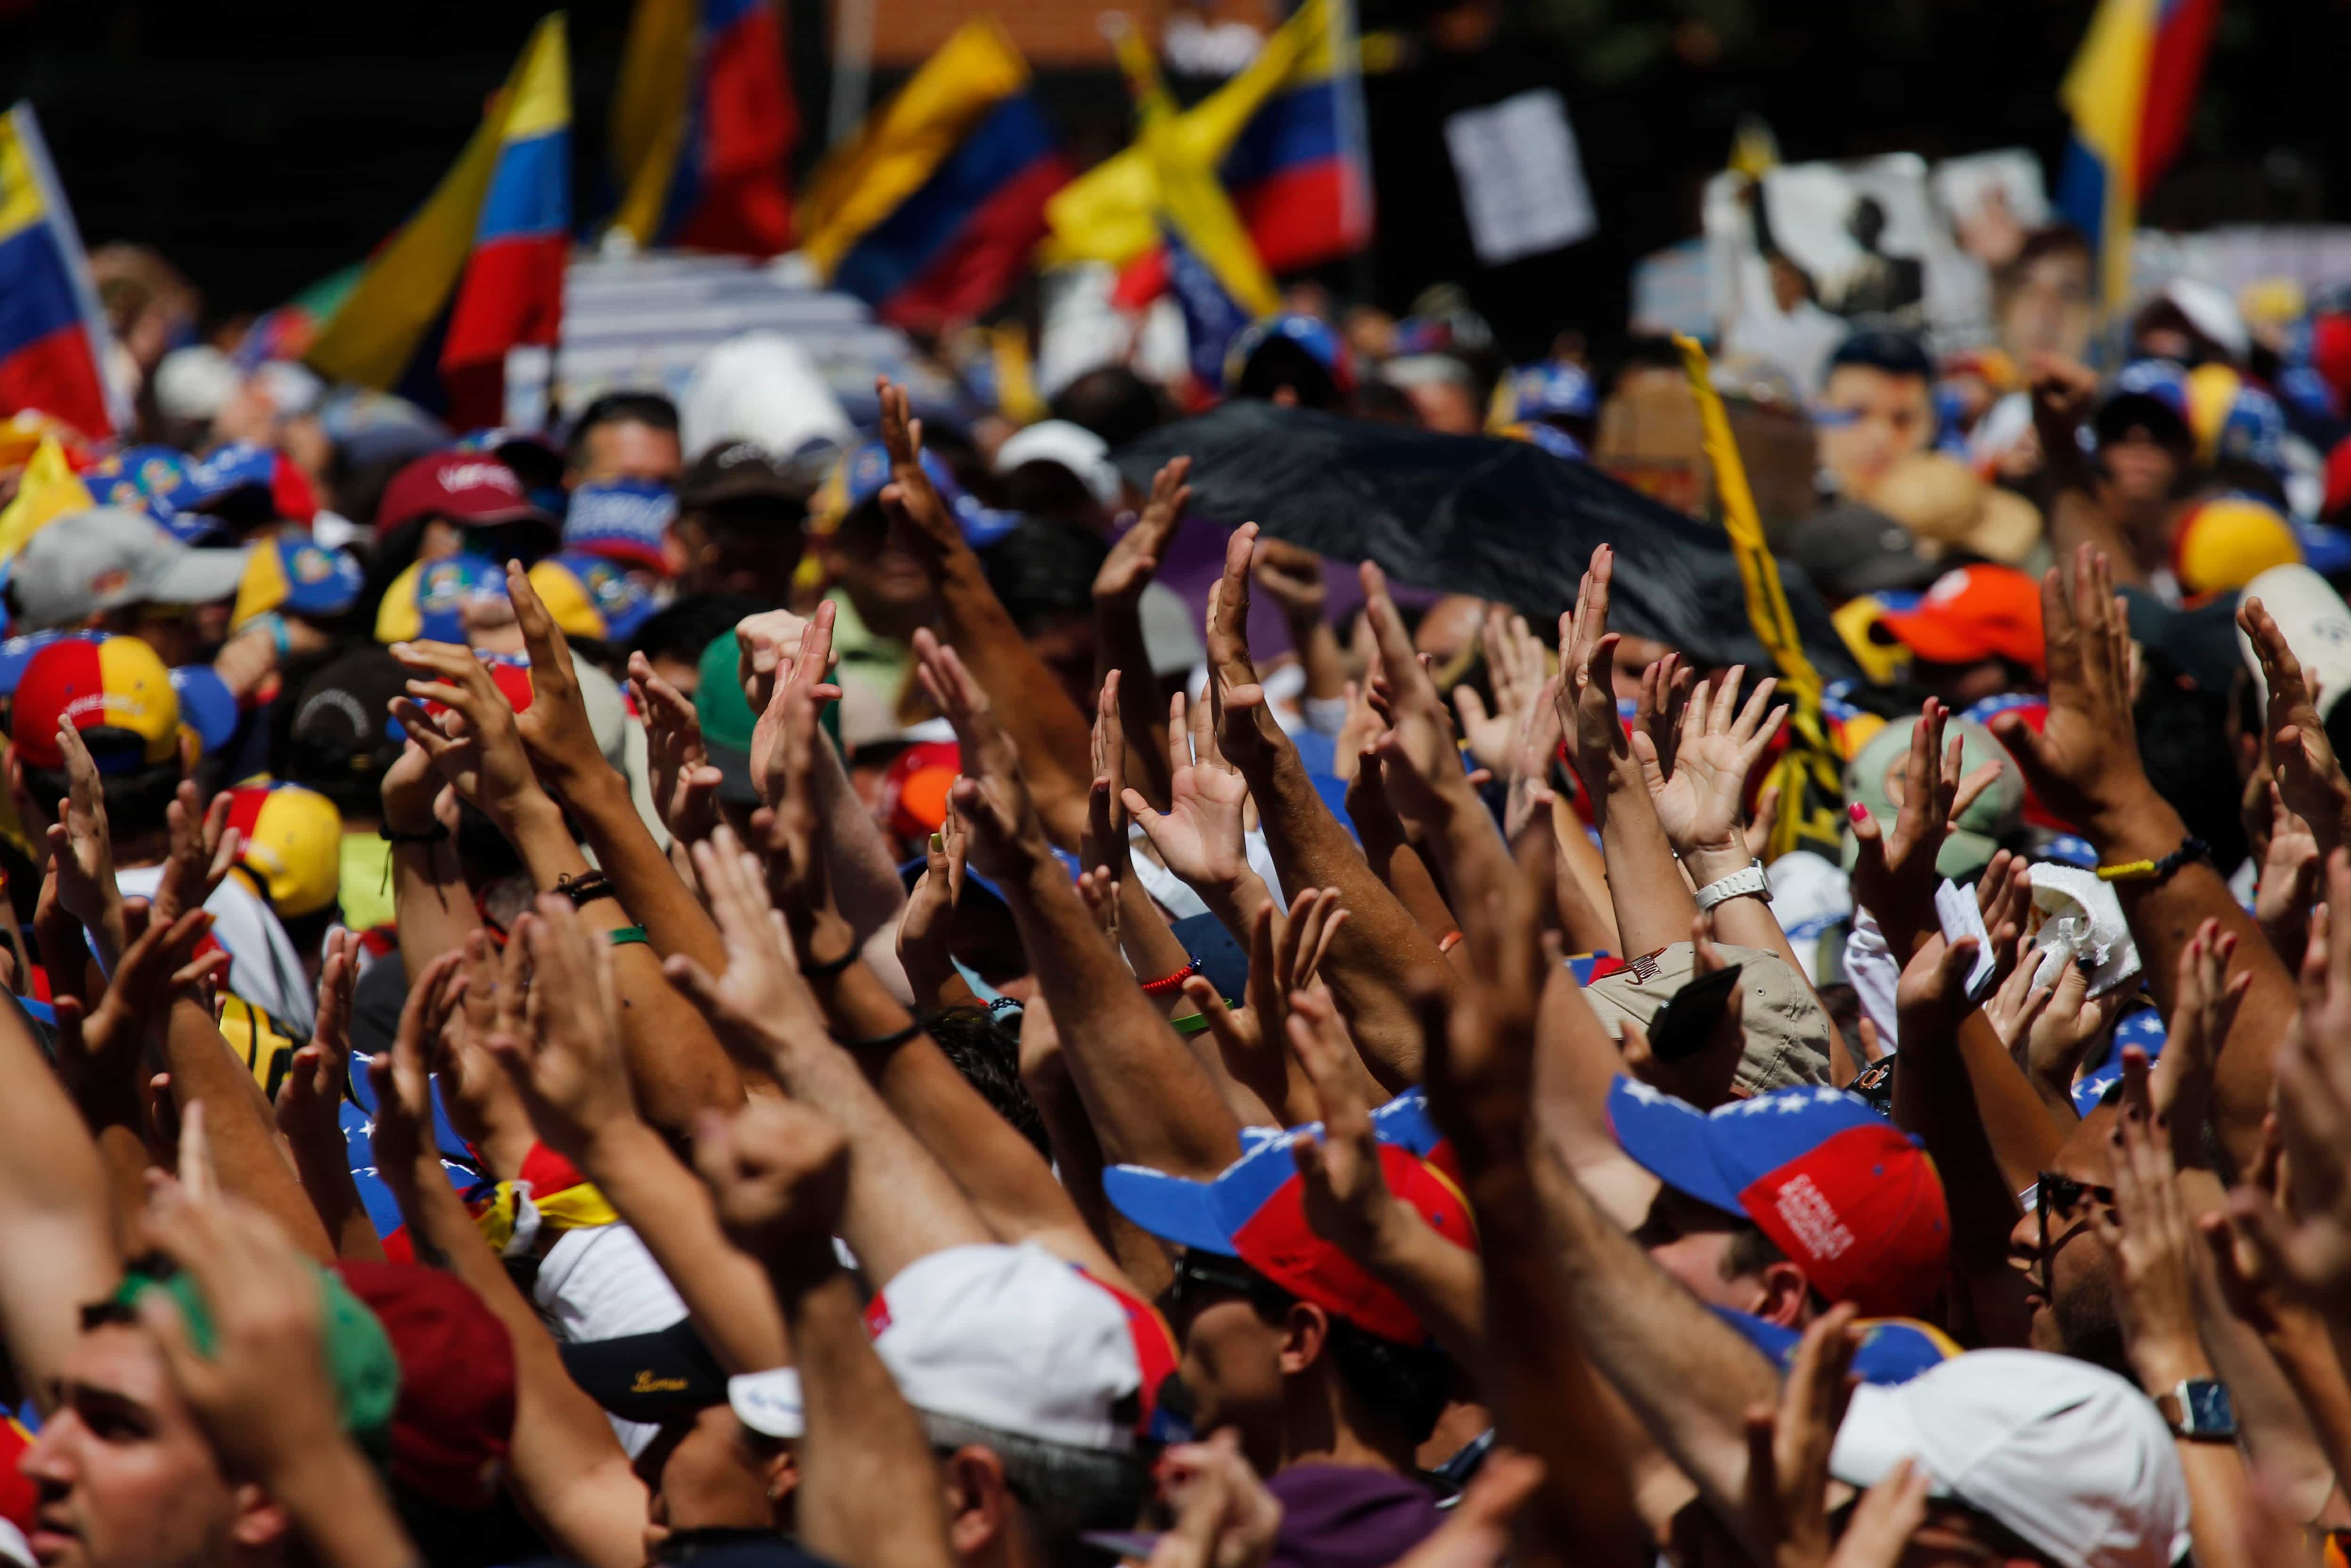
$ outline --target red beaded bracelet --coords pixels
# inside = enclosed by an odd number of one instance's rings
[[[1144,994],[1155,996],[1163,994],[1178,988],[1184,980],[1198,971],[1199,966],[1197,958],[1191,958],[1177,971],[1158,979],[1140,982]]]

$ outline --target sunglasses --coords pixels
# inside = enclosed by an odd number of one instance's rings
[[[1170,1316],[1182,1321],[1220,1299],[1236,1295],[1247,1297],[1254,1303],[1286,1307],[1289,1298],[1280,1289],[1239,1260],[1188,1247],[1177,1258],[1166,1298]]]
[[[2051,1218],[2053,1212],[2062,1222],[2076,1211],[2085,1197],[2110,1209],[2116,1200],[2112,1186],[2085,1183],[2044,1170],[2037,1175],[2032,1203],[2039,1225],[2042,1251],[2045,1259],[2049,1254]]]

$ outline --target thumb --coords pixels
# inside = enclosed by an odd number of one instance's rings
[[[2020,713],[2010,712],[1993,716],[1988,727],[2037,788],[2041,780],[2050,778],[2053,771],[2044,737],[2027,723]]]
[[[718,982],[698,961],[685,954],[672,954],[663,963],[663,974],[671,985],[708,1018],[715,1019],[724,1016],[726,1009],[718,994]]]
[[[1457,685],[1452,692],[1454,703],[1465,734],[1476,727],[1488,721],[1489,714],[1483,698],[1476,689],[1465,684]]]

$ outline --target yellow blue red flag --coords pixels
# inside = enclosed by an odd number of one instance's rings
[[[2219,0],[2102,0],[2060,88],[2059,99],[2074,122],[2058,184],[2057,204],[2067,219],[2090,237],[2100,256],[2103,297],[2110,309],[2126,302],[2130,277],[2130,246],[2140,199],[2176,158],[2184,142],[2219,8]]]
[[[623,196],[613,222],[643,246],[666,246],[769,257],[789,248],[792,234],[788,165],[801,126],[785,61],[785,32],[777,0],[637,0],[610,123],[613,170]]]
[[[984,17],[967,24],[948,39],[848,143],[831,152],[812,174],[799,214],[803,254],[830,286],[862,298],[886,320],[925,331],[970,319],[1000,299],[1023,269],[1044,230],[1045,202],[1070,178],[1070,168],[1031,90],[1027,64],[998,24]]]
[[[62,421],[89,439],[106,438],[128,423],[127,398],[110,382],[107,369],[109,336],[73,218],[51,166],[32,106],[20,102],[0,119],[0,416],[32,408]]]
[[[554,344],[559,334],[570,207],[569,68],[563,14],[543,18],[466,149],[418,213],[371,257],[365,272],[312,342],[306,359],[326,375],[403,394],[465,427],[500,423],[504,415],[504,365],[510,347]]]

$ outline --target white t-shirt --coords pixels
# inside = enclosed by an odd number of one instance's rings
[[[315,997],[295,947],[269,906],[237,875],[226,876],[204,905],[216,918],[212,934],[232,959],[225,989],[274,1015],[302,1038],[315,1028]],[[162,878],[163,866],[118,869],[117,886],[125,896],[152,898]]]

